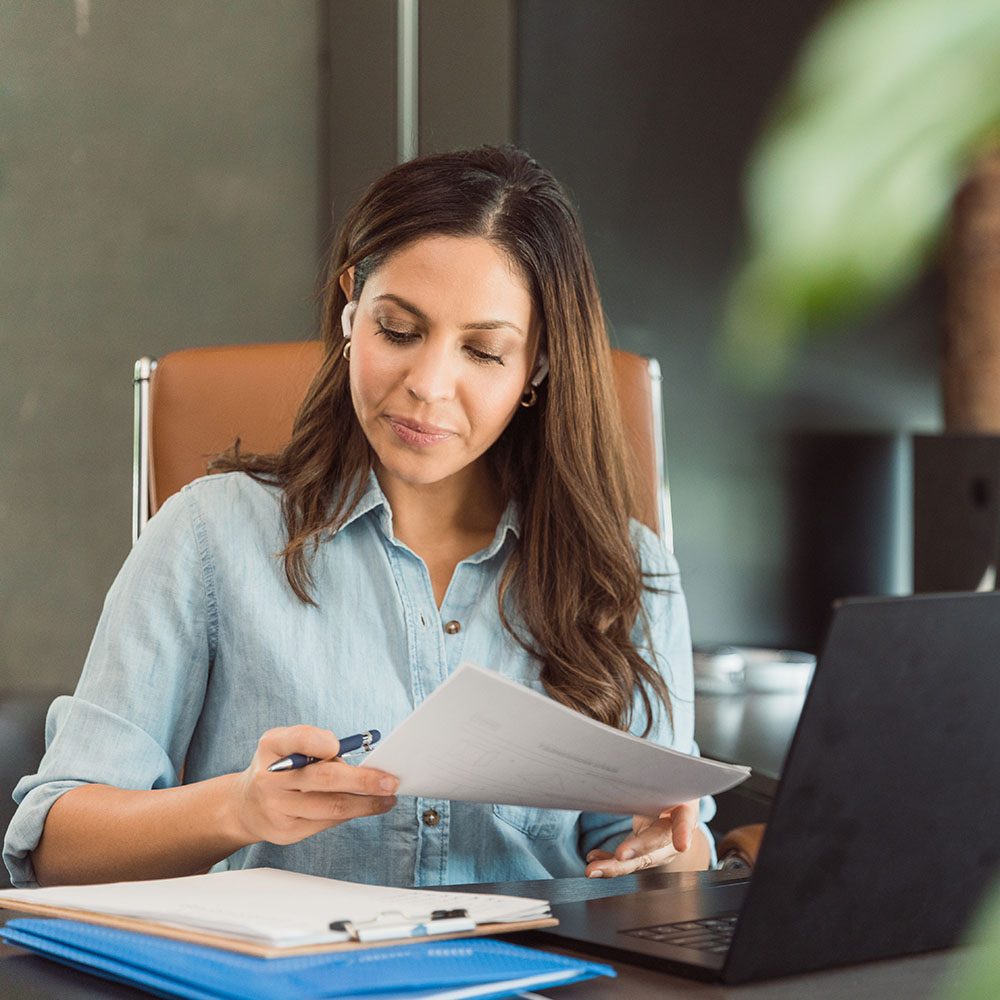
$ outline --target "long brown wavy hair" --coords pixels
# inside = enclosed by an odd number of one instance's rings
[[[314,604],[309,556],[346,521],[364,492],[374,457],[353,410],[339,318],[347,301],[338,279],[354,266],[353,297],[356,302],[368,277],[392,254],[423,236],[442,235],[485,238],[505,253],[526,280],[543,327],[541,346],[548,352],[550,375],[539,389],[537,406],[519,410],[488,454],[506,499],[516,499],[521,512],[520,538],[503,571],[499,591],[499,616],[510,635],[541,662],[541,679],[547,692],[560,702],[614,727],[629,728],[638,694],[650,732],[656,701],[672,716],[669,693],[661,674],[640,655],[630,636],[638,620],[652,649],[642,604],[643,574],[630,534],[629,517],[637,508],[625,458],[627,448],[613,381],[610,348],[592,264],[574,207],[554,177],[519,148],[486,146],[478,149],[424,156],[397,166],[374,183],[347,214],[333,246],[321,292],[324,359],[296,418],[290,443],[277,455],[240,454],[239,443],[212,463],[212,471],[241,471],[282,486],[282,508],[288,540],[282,553],[288,582],[301,601]]]

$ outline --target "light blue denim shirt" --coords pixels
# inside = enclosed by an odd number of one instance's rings
[[[539,665],[501,627],[497,610],[497,584],[519,531],[515,504],[508,505],[490,546],[459,563],[439,610],[425,563],[393,535],[392,512],[374,476],[351,518],[336,535],[321,544],[311,564],[318,608],[300,603],[286,580],[279,553],[286,540],[278,490],[236,472],[198,479],[169,500],[146,527],[109,591],[76,693],[55,699],[46,722],[47,750],[37,774],[24,777],[13,792],[19,806],[4,843],[4,859],[16,886],[36,886],[31,860],[49,809],[61,793],[87,782],[133,789],[160,789],[240,770],[248,765],[260,736],[270,728],[305,723],[342,735],[372,726],[389,733],[464,661],[475,662],[540,690]],[[611,849],[631,830],[629,817],[400,796],[390,813],[353,820],[287,847],[260,842],[237,851],[217,868],[270,866],[361,882],[415,886],[581,875],[590,849]],[[635,523],[634,536],[645,571],[668,575],[652,582],[672,592],[645,596],[656,656],[672,694],[673,724],[661,713],[649,738],[694,754],[692,665],[688,620],[675,563],[654,534]],[[715,803],[704,800],[701,820],[710,819]],[[436,826],[422,821],[429,809],[441,816]]]

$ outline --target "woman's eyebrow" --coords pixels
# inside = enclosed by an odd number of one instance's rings
[[[484,320],[463,324],[462,330],[488,330],[508,328],[513,330],[521,335],[525,336],[524,332],[512,322],[501,320]],[[384,300],[392,301],[424,322],[429,322],[429,317],[421,310],[413,304],[399,296],[391,293],[385,293],[374,297],[373,301],[378,302]]]

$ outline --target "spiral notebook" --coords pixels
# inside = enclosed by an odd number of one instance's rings
[[[480,1000],[511,995],[535,988],[547,988],[601,975],[615,976],[611,967],[492,940],[426,942],[405,948],[389,947],[345,953],[289,957],[267,960],[203,946],[69,920],[14,919],[0,929],[3,940],[68,966],[164,996],[200,1000],[322,1000],[349,997],[353,1000],[389,1000],[395,996],[409,1000],[458,1000],[475,997]]]

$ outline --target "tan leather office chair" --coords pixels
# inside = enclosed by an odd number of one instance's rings
[[[136,363],[134,380],[135,406],[133,490],[133,541],[167,498],[189,482],[206,473],[208,460],[230,447],[237,436],[248,452],[274,452],[289,439],[294,417],[323,355],[320,341],[183,349],[156,360],[146,357]],[[638,485],[641,520],[673,547],[671,516],[664,461],[660,368],[656,360],[617,350],[612,352],[615,379]],[[752,866],[761,832],[755,828],[740,828],[724,839],[719,852]]]

